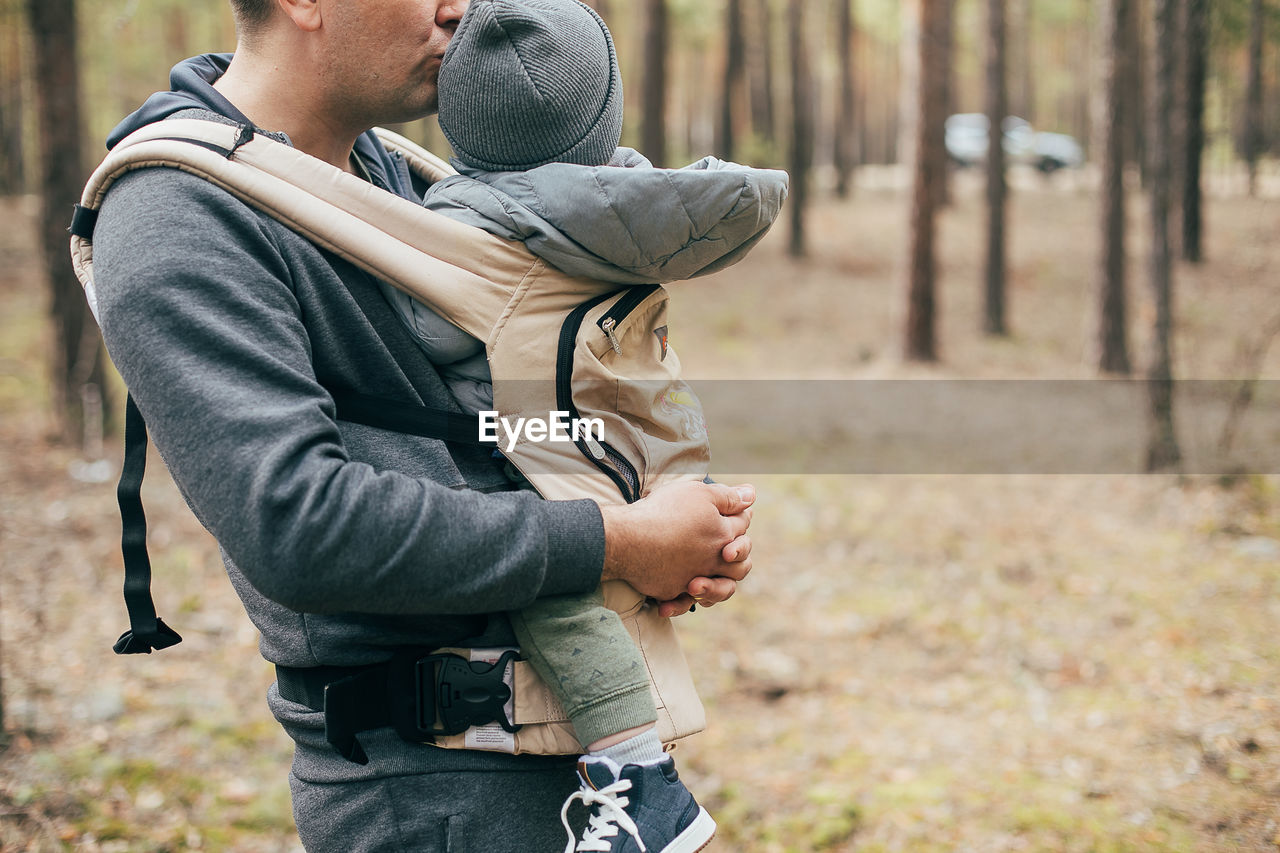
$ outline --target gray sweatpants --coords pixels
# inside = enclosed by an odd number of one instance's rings
[[[562,803],[579,787],[570,762],[558,768],[521,771],[448,771],[329,784],[305,782],[293,774],[289,775],[300,839],[310,853],[560,853],[568,840],[559,818]],[[576,808],[570,815],[575,833],[580,832],[587,810]]]

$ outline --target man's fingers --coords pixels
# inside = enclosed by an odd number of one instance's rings
[[[722,550],[722,557],[725,561],[730,563],[741,562],[745,560],[750,556],[752,548],[751,538],[747,535],[740,535],[728,544]]]
[[[659,614],[666,618],[671,618],[689,612],[695,603],[703,603],[697,601],[692,595],[685,593],[672,600],[661,602],[659,606]]]
[[[721,484],[710,484],[713,497],[713,503],[723,516],[737,516],[753,504],[756,498],[756,492],[754,486],[747,484],[732,487]]]
[[[738,581],[729,577],[699,577],[690,582],[688,592],[700,605],[709,606],[728,600],[736,591]]]

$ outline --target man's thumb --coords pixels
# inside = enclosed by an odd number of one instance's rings
[[[756,498],[756,492],[754,486],[746,484],[733,487],[721,484],[714,484],[713,501],[720,513],[725,516],[737,515],[752,504]]]

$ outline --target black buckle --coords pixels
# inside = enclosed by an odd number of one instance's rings
[[[471,661],[457,654],[434,654],[417,659],[415,669],[418,703],[416,724],[420,733],[428,737],[456,735],[471,727],[497,722],[507,732],[514,733],[521,727],[508,720],[504,706],[511,699],[512,691],[503,678],[508,664],[519,656],[515,650],[508,650],[494,663]]]

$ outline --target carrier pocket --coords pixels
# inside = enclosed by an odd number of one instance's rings
[[[578,420],[581,414],[574,400],[573,375],[579,335],[586,318],[591,311],[611,299],[615,300],[595,322],[613,349],[619,350],[618,331],[624,321],[643,301],[661,288],[657,284],[628,289],[621,293],[609,292],[583,302],[567,316],[560,330],[556,366],[556,392],[558,409],[569,413],[571,419]],[[625,501],[629,503],[638,500],[641,495],[641,478],[634,463],[613,445],[606,441],[585,436],[574,441],[580,451],[616,485]]]

